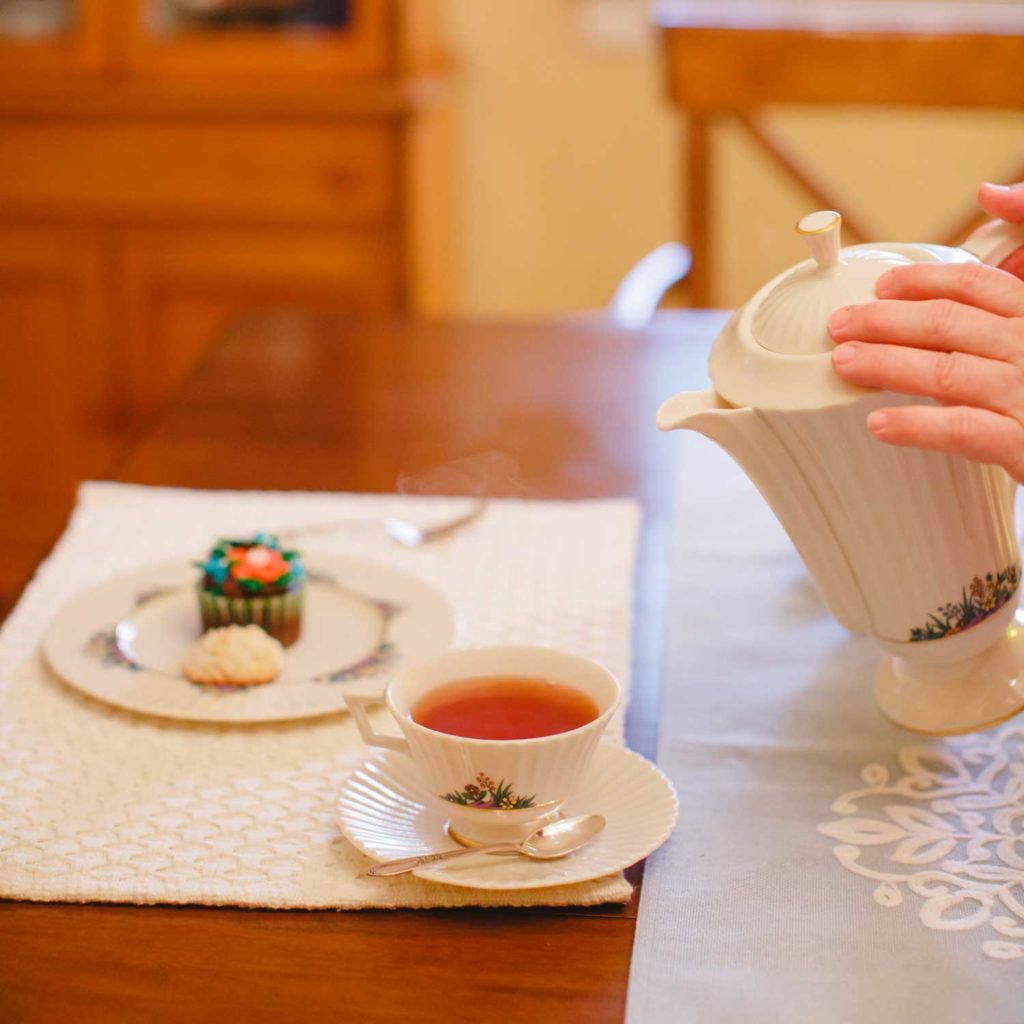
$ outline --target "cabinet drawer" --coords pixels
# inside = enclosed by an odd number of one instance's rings
[[[298,124],[283,122],[158,123],[65,121],[56,119],[39,122],[0,121],[0,203],[8,214],[52,218],[92,218],[161,221],[361,225],[389,223],[397,217],[398,138],[393,127],[377,123]]]

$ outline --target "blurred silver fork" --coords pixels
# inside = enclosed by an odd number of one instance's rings
[[[469,510],[449,519],[430,525],[422,526],[410,520],[397,517],[389,517],[382,520],[358,518],[349,518],[304,525],[277,531],[276,535],[283,540],[292,540],[296,538],[332,532],[347,525],[372,522],[379,523],[390,538],[404,547],[415,548],[447,536],[478,519],[486,511],[487,499],[478,499]]]
[[[396,543],[409,548],[414,548],[448,536],[479,518],[485,510],[487,502],[480,498],[469,510],[457,516],[433,525],[423,526],[409,520],[394,517],[385,519],[383,523],[385,531]]]

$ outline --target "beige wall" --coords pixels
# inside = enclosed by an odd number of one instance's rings
[[[656,62],[648,55],[607,55],[589,49],[576,30],[572,0],[449,0],[450,28],[461,82],[458,90],[460,147],[457,207],[462,312],[473,314],[533,314],[603,305],[631,263],[675,233],[677,199],[674,119],[659,100]]]
[[[682,236],[680,150],[675,119],[662,98],[656,45],[623,53],[596,51],[579,33],[575,0],[447,0],[449,33],[458,67],[457,106],[459,137],[457,166],[458,312],[473,315],[540,315],[603,305],[630,264],[660,242]],[[969,206],[978,180],[1004,180],[1024,159],[1024,116],[1016,114],[786,111],[773,114],[773,122],[880,237],[908,240],[935,238]],[[802,256],[791,226],[812,203],[778,175],[735,129],[726,127],[719,135],[718,198],[714,207],[720,242],[715,268],[719,305],[737,305],[770,275]]]

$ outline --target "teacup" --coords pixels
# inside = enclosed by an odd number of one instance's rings
[[[455,839],[471,844],[523,838],[540,825],[556,817],[563,802],[577,790],[586,775],[601,735],[619,703],[622,689],[612,673],[592,661],[554,649],[532,646],[494,646],[452,650],[404,668],[392,678],[382,697],[348,695],[344,697],[365,743],[401,751],[413,760],[425,789],[444,805],[450,817],[449,831]],[[597,710],[596,718],[570,731],[523,739],[477,739],[435,731],[413,720],[412,709],[421,698],[447,683],[467,678],[515,676],[549,679],[573,688],[588,696]],[[370,722],[366,706],[384,703],[402,731],[402,736],[377,733]]]

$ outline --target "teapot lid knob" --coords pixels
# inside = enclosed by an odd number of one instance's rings
[[[821,270],[833,267],[839,262],[840,240],[842,217],[837,211],[823,210],[808,214],[799,221],[796,227],[797,232],[805,239],[812,256]]]
[[[876,280],[893,265],[910,262],[910,258],[897,252],[863,246],[840,250],[842,217],[833,210],[819,210],[804,216],[795,227],[806,242],[812,257],[768,283],[743,309],[743,324],[749,329],[752,341],[762,348],[780,354],[801,356],[829,353],[836,347],[827,329],[829,315],[841,306],[872,301]]]

